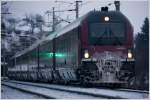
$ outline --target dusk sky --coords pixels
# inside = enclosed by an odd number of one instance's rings
[[[16,18],[23,18],[25,14],[37,14],[37,13],[42,15],[47,21],[47,15],[44,13],[48,10],[52,10],[52,7],[55,7],[56,10],[75,9],[75,5],[74,1],[76,0],[61,0],[62,1],[70,2],[74,4],[63,3],[57,2],[58,3],[54,2],[55,0],[43,0],[39,1],[35,0],[26,0],[22,1],[16,0],[18,1],[9,1],[8,3],[9,9],[12,14],[10,15]],[[134,33],[140,32],[141,28],[142,25],[145,18],[149,16],[148,9],[149,9],[148,4],[148,0],[120,0],[121,2],[121,6],[120,8],[122,13],[126,15],[124,16],[127,16],[131,22],[134,28]],[[79,16],[81,16],[94,9],[99,10],[102,6],[106,6],[108,3],[112,3],[115,1],[113,0],[81,0],[83,1],[79,8],[80,8],[79,12]],[[75,12],[65,12],[61,13],[57,13],[55,14],[61,17],[66,19],[67,18],[71,20],[74,20],[75,18]],[[110,7],[109,5],[109,10],[114,10],[116,6],[112,5]],[[57,1],[61,1],[59,0],[57,0]]]

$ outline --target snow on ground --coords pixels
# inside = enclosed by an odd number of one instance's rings
[[[44,99],[42,97],[35,95],[30,94],[28,93],[22,92],[18,90],[13,89],[3,85],[1,87],[1,99]]]
[[[75,93],[65,92],[66,91],[53,90],[45,88],[40,88],[39,86],[39,88],[34,86],[30,86],[19,84],[11,83],[7,83],[7,85],[9,85],[21,88],[22,89],[23,89],[34,92],[41,94],[45,94],[45,95],[59,99],[102,99],[99,97],[95,97],[88,95],[84,95]]]
[[[91,88],[84,88],[70,87],[64,87],[56,85],[51,85],[48,87],[53,87],[65,89],[77,91],[86,92],[96,94],[106,95],[110,96],[119,97],[133,99],[143,99],[148,98],[148,94],[142,93],[133,92],[123,91],[112,90],[114,89],[110,90],[112,89],[105,89]]]
[[[32,84],[36,84],[42,86],[40,85],[45,86],[55,88],[63,89],[76,91],[85,92],[96,94],[106,95],[111,96],[119,97],[133,99],[144,99],[148,98],[149,94],[135,92],[121,91],[119,91],[111,89],[106,89],[92,88],[87,88],[79,87],[67,86],[57,85],[51,84],[39,83],[41,84],[37,83],[26,82],[24,83]]]

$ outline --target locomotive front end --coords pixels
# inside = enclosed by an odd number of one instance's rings
[[[80,76],[82,80],[82,81],[96,83],[125,83],[133,76],[134,64],[133,45],[133,29],[129,21],[128,20],[121,12],[117,11],[95,11],[90,14],[89,15],[86,20],[84,20],[81,28],[82,32],[82,61],[82,66],[80,70]]]

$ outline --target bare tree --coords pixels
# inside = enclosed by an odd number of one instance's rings
[[[23,25],[30,25],[31,29],[30,33],[33,34],[34,34],[34,30],[36,26],[35,25],[35,19],[34,15],[27,15],[26,13],[25,18],[23,18],[23,21],[25,21],[25,24]]]
[[[30,33],[33,34],[34,34],[34,32],[35,28],[39,29],[39,33],[34,35],[37,35],[38,38],[42,37],[43,33],[42,35],[43,29],[44,24],[45,26],[45,22],[42,16],[38,14],[35,15],[31,14],[30,15],[26,15],[25,19],[24,17],[23,20],[24,22],[25,20],[25,25],[29,25],[31,28],[31,29]]]
[[[10,34],[14,31],[16,31],[16,26],[18,22],[18,20],[14,18],[11,18],[7,19],[7,20],[9,24],[9,27],[8,25],[7,30],[8,34]]]
[[[36,23],[36,25],[40,30],[41,33],[43,30],[43,26],[45,23],[45,22],[42,16],[38,14],[36,14],[35,17]]]
[[[38,14],[35,15],[36,23],[36,27],[40,30],[38,34],[37,35],[38,38],[40,38],[44,35],[45,35],[43,31],[43,27],[45,24],[45,22],[42,16]]]

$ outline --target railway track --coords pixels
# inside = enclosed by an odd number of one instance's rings
[[[23,89],[28,89],[30,86],[30,90],[28,91],[37,92],[45,96],[45,95],[50,98],[81,98],[79,99],[85,98],[83,99],[90,98],[97,98],[114,99],[128,99],[126,98],[133,99],[141,99],[148,98],[148,95],[150,94],[140,91],[141,92],[125,90],[118,89],[120,90],[103,89],[91,88],[85,88],[69,86],[64,86],[51,84],[35,83],[28,82],[12,81],[3,81],[2,84],[9,85],[16,87],[17,85],[17,87],[22,89],[22,87],[27,87]],[[36,88],[36,91],[34,91],[34,88]],[[54,95],[58,94],[57,95],[57,96]],[[42,91],[44,92],[39,92]]]
[[[146,94],[149,94],[149,91],[136,90],[130,89],[117,89],[115,90],[121,91],[134,92]]]
[[[90,94],[70,91],[54,88],[50,88],[38,85],[21,82],[12,82],[8,81],[10,82],[6,81],[8,82],[4,81],[6,82],[2,82],[2,85],[8,86],[12,88],[18,89],[23,91],[27,91],[25,92],[36,94],[44,97],[47,98],[51,99],[51,98],[55,99],[66,98],[64,99],[69,98],[75,98],[86,99],[90,99],[88,98],[93,99],[106,98],[108,97],[104,97],[99,95],[100,96],[96,95],[90,95]]]
[[[15,86],[11,84],[12,85],[5,83],[3,83],[1,84],[10,88],[14,89],[27,93],[35,95],[42,97],[46,99],[55,99],[53,97],[43,94],[42,94],[38,92],[32,91],[28,89],[22,88],[18,86]]]
[[[6,85],[1,85],[1,99],[53,99],[44,95],[39,94],[32,92],[20,89],[20,88],[13,87]]]

